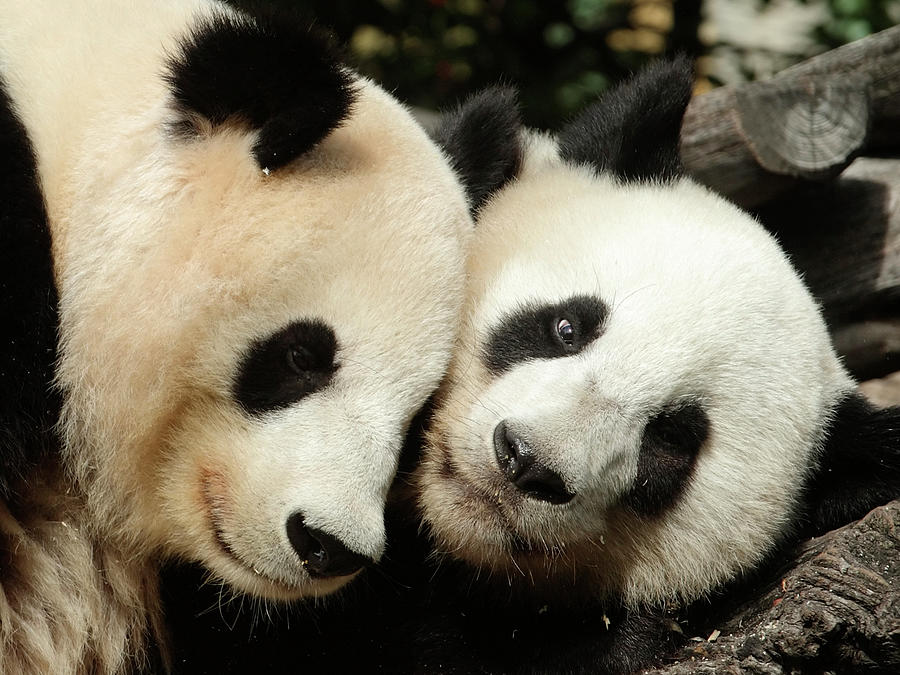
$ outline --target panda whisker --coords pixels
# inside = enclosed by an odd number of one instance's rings
[[[217,605],[219,612],[219,616],[221,620],[224,625],[228,626],[228,620],[225,615],[224,609],[227,603],[223,601],[223,595],[225,592],[224,586],[220,586],[219,591],[217,595]]]
[[[472,397],[474,403],[478,405],[485,410],[494,415],[502,418],[503,416],[500,411],[484,403],[479,393],[473,389],[471,387],[468,383],[458,382],[458,386]]]
[[[476,428],[476,422],[468,417],[467,416],[457,415],[456,414],[452,415],[448,414],[447,418],[452,420],[459,425],[464,426],[468,430],[473,432]]]
[[[475,323],[471,317],[466,317],[463,322],[466,329],[470,331],[471,336],[470,340],[470,344],[477,344],[477,328]],[[477,360],[478,356],[477,350],[471,350],[468,355],[469,357],[462,370],[463,374],[468,374],[472,368],[472,364]],[[457,349],[457,354],[462,350]],[[462,333],[462,326],[459,332]]]
[[[384,376],[380,371],[368,364],[352,358],[342,357],[341,360],[345,363],[352,364],[366,370],[371,374],[375,376],[385,383],[389,382],[389,379]]]
[[[572,580],[572,584],[574,587],[577,582],[577,567],[574,555],[569,559],[571,560]]]
[[[611,312],[619,309],[625,302],[638,293],[647,289],[652,288],[659,285],[655,283],[651,283],[637,288],[630,292],[618,302],[615,301],[615,295],[614,299]]]
[[[516,560],[515,556],[512,552],[508,552],[508,556],[512,564],[522,577],[526,576],[524,572]]]

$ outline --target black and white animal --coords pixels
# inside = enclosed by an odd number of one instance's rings
[[[678,150],[681,121],[691,93],[691,68],[685,60],[657,64],[593,104],[555,137],[520,129],[513,93],[505,89],[482,92],[446,118],[437,134],[468,187],[477,216],[460,341],[441,389],[416,482],[419,505],[437,552],[463,561],[500,589],[581,609],[593,607],[593,634],[576,649],[542,643],[542,635],[508,637],[517,631],[501,617],[502,602],[478,630],[503,638],[470,637],[470,646],[439,649],[433,662],[450,671],[477,644],[477,657],[457,672],[618,672],[637,668],[665,642],[643,633],[648,624],[627,622],[611,643],[599,620],[604,608],[631,611],[688,603],[758,567],[780,544],[843,524],[900,495],[900,408],[876,410],[860,396],[834,349],[817,304],[775,240],[752,217],[683,175]],[[505,123],[509,143],[501,154],[484,156],[486,120]],[[491,163],[493,181],[480,185],[470,170]]]
[[[0,670],[7,673],[114,673],[149,668],[164,639],[156,568],[164,558],[197,561],[237,591],[275,600],[324,595],[345,584],[366,561],[379,559],[385,544],[383,508],[408,423],[446,371],[463,295],[464,246],[471,228],[465,195],[441,152],[394,98],[341,64],[327,40],[304,24],[276,15],[244,15],[214,0],[83,1],[9,0],[0,23],[0,349]]]

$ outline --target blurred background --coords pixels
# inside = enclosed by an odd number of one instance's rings
[[[900,0],[339,0],[273,0],[309,13],[334,30],[348,49],[350,59],[359,70],[379,81],[408,103],[430,109],[450,107],[471,91],[496,82],[514,83],[521,88],[525,121],[534,126],[554,128],[602,91],[655,56],[683,51],[698,59],[697,91],[770,75],[812,55],[900,23]],[[231,0],[240,6],[246,0]]]

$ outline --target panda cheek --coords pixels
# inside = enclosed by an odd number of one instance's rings
[[[686,489],[693,473],[698,455],[709,434],[710,422],[704,409],[698,401],[684,403],[680,402],[669,406],[649,420],[645,428],[639,452],[637,476],[622,500],[622,504],[638,516],[652,518],[657,517],[676,504]]]

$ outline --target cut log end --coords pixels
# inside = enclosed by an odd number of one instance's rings
[[[867,84],[863,82],[803,78],[795,80],[777,80],[747,84],[736,91],[737,114],[741,130],[752,153],[762,167],[773,173],[815,180],[833,177],[845,168],[866,144],[870,123],[870,101]]]

